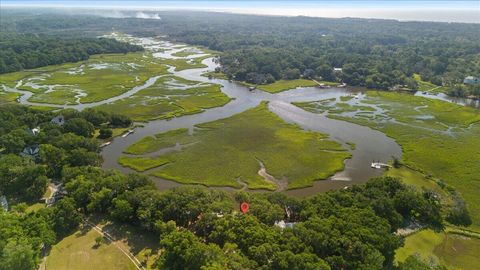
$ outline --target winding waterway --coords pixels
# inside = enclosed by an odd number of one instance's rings
[[[174,75],[188,80],[218,84],[222,86],[221,91],[232,99],[227,105],[206,110],[200,113],[192,115],[187,115],[166,120],[157,120],[142,124],[143,126],[135,128],[135,132],[127,137],[117,137],[101,151],[104,160],[103,167],[109,169],[113,168],[127,173],[134,171],[119,165],[117,161],[125,148],[144,137],[179,128],[187,128],[191,130],[198,124],[229,117],[259,105],[263,101],[268,101],[270,110],[289,123],[294,123],[307,130],[311,130],[329,134],[332,139],[339,142],[349,149],[348,142],[356,145],[355,149],[351,150],[352,158],[345,160],[345,169],[326,180],[316,181],[312,187],[284,191],[288,194],[301,197],[332,189],[337,189],[350,185],[364,182],[373,177],[381,175],[384,171],[370,168],[370,164],[373,160],[386,163],[393,157],[401,158],[402,152],[401,147],[392,139],[380,132],[367,127],[343,121],[328,118],[326,115],[310,113],[291,104],[293,102],[317,101],[349,95],[362,91],[342,88],[321,89],[316,87],[298,88],[276,94],[272,94],[258,90],[251,91],[246,87],[236,83],[220,79],[209,79],[201,75],[205,72],[212,71],[219,65],[212,58],[207,58],[201,62],[208,67],[175,71],[173,67],[168,70]],[[28,99],[32,96],[30,92],[4,86],[5,90],[22,94],[18,101],[23,104],[75,109],[80,110],[113,102],[133,95],[139,91],[153,85],[160,76],[154,76],[147,80],[145,84],[135,87],[121,95],[97,102],[71,105],[63,105],[29,102]],[[153,49],[155,57],[166,58],[180,58],[172,55],[186,47],[166,42],[155,43],[154,39],[142,39],[140,44]],[[160,190],[180,185],[176,182],[155,178],[154,180]],[[194,53],[186,58],[192,59],[205,55],[200,53]],[[439,98],[449,101],[447,96]],[[456,100],[460,103],[467,103],[463,100]],[[161,48],[162,50],[155,53],[155,50]]]
[[[102,154],[104,159],[103,168],[113,168],[126,172],[133,172],[132,170],[121,166],[117,163],[117,159],[125,148],[146,136],[181,128],[193,129],[195,125],[229,117],[259,105],[263,101],[268,101],[270,110],[289,123],[294,123],[305,129],[322,132],[330,135],[332,139],[341,143],[348,149],[347,142],[355,143],[356,147],[352,152],[352,158],[345,161],[345,168],[327,180],[318,181],[311,187],[286,191],[286,193],[297,196],[308,196],[324,190],[341,188],[345,186],[363,182],[373,177],[381,175],[384,171],[370,168],[370,163],[374,160],[386,162],[394,156],[400,158],[402,154],[400,146],[392,139],[380,132],[366,127],[347,122],[331,119],[323,115],[314,114],[303,110],[291,104],[293,102],[313,101],[338,97],[351,94],[353,90],[338,88],[321,89],[315,87],[299,88],[275,94],[267,93],[259,90],[249,91],[248,88],[237,83],[219,79],[209,79],[200,75],[205,72],[214,70],[217,65],[212,57],[202,61],[208,67],[197,69],[190,69],[177,72],[172,70],[174,75],[190,80],[213,83],[222,85],[222,92],[234,99],[224,106],[210,109],[198,114],[183,116],[167,120],[158,120],[145,123],[142,127],[136,128],[134,133],[126,137],[116,137],[111,144],[103,149]],[[164,189],[180,185],[172,181],[155,178],[157,185],[160,189]]]

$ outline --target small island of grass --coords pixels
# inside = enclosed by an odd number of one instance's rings
[[[268,110],[267,104],[264,103],[257,107],[228,118],[198,125],[191,136],[186,130],[174,130],[143,139],[128,148],[126,152],[138,154],[146,154],[179,144],[186,145],[182,150],[168,153],[157,157],[120,158],[122,163],[133,168],[132,164],[137,163],[154,162],[160,158],[171,161],[152,173],[155,176],[187,184],[200,184],[208,186],[228,186],[239,188],[244,182],[250,189],[265,189],[274,190],[279,189],[280,182],[286,182],[286,188],[293,189],[312,185],[314,181],[327,178],[343,168],[343,161],[352,155],[338,143],[328,139],[327,135],[300,129],[298,126],[286,123],[277,116]],[[272,176],[275,180],[263,178],[259,172],[263,164],[268,174]],[[135,168],[140,171],[145,168]]]

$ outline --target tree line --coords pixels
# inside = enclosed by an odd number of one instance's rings
[[[231,192],[188,186],[160,192],[147,176],[138,174],[123,174],[117,171],[100,169],[99,141],[92,137],[95,129],[113,127],[125,127],[131,124],[128,118],[91,109],[80,112],[69,110],[58,112],[44,112],[17,105],[0,107],[0,192],[7,197],[12,206],[9,212],[0,211],[0,269],[36,269],[43,248],[51,246],[76,230],[84,218],[94,214],[101,214],[117,222],[130,224],[157,236],[162,251],[153,266],[157,269],[392,269],[395,250],[403,245],[403,238],[393,233],[413,221],[441,230],[445,216],[452,223],[469,214],[461,211],[447,213],[434,192],[427,190],[415,190],[396,179],[388,177],[373,179],[366,183],[343,190],[332,191],[304,199],[293,198],[280,193],[264,193]],[[47,183],[52,180],[63,183],[67,194],[53,206],[30,212],[25,210],[27,205],[38,200],[45,191]],[[38,144],[40,149],[38,157],[21,157],[18,153],[29,144]],[[420,269],[427,264],[413,256],[397,269]],[[64,116],[66,122],[62,126],[52,123],[51,119],[60,113]],[[251,208],[247,214],[239,213],[240,202],[248,202]],[[294,225],[283,229],[274,224],[282,220]],[[34,135],[28,131],[34,127],[40,127],[40,134]],[[455,209],[466,209],[460,200]]]
[[[295,79],[302,76],[309,77],[313,76],[330,81],[341,81],[351,85],[380,89],[386,89],[398,85],[416,88],[416,83],[412,78],[413,73],[420,74],[422,79],[438,85],[454,85],[462,82],[467,75],[479,76],[480,72],[480,31],[475,24],[455,24],[424,22],[402,22],[391,20],[345,19],[333,19],[298,17],[293,18],[238,15],[208,15],[194,14],[181,21],[162,13],[162,18],[165,25],[163,30],[173,38],[183,42],[202,45],[223,52],[220,58],[221,70],[231,78],[243,81],[262,84],[281,79]],[[338,73],[333,68],[342,68]]]
[[[423,80],[438,85],[454,86],[461,83],[466,76],[480,76],[480,31],[476,24],[428,22],[402,22],[391,20],[356,19],[350,18],[339,19],[296,17],[257,16],[200,12],[158,12],[163,20],[150,20],[130,18],[106,18],[85,15],[41,14],[26,16],[18,11],[7,10],[4,14],[5,28],[19,33],[44,35],[56,37],[89,36],[109,32],[113,29],[140,36],[166,35],[169,40],[204,46],[222,52],[219,60],[222,65],[221,71],[233,79],[259,84],[269,83],[282,79],[295,79],[301,77],[312,77],[329,81],[341,81],[351,85],[380,89],[387,89],[399,85],[415,89],[417,86],[411,75],[419,74]],[[335,72],[333,68],[342,68],[341,72]]]
[[[141,46],[134,45],[117,41],[113,39],[99,38],[89,38],[85,37],[77,38],[51,37],[42,35],[28,34],[20,34],[8,32],[0,32],[0,70],[0,74],[34,68],[57,64],[87,60],[91,55],[105,53],[124,53],[144,50]]]

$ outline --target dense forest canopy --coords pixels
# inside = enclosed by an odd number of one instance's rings
[[[110,39],[102,38],[70,38],[48,37],[31,34],[24,34],[6,33],[0,32],[0,73],[4,73],[63,63],[82,61],[88,59],[90,55],[105,53],[124,53],[143,50],[142,47]]]
[[[351,18],[339,19],[242,15],[196,12],[160,12],[161,20],[152,20],[129,18],[107,18],[83,15],[79,16],[69,16],[58,14],[47,17],[43,15],[27,16],[19,11],[5,12],[7,18],[2,31],[11,30],[22,33],[40,33],[48,35],[90,35],[102,33],[114,29],[137,35],[168,35],[168,39],[205,46],[223,52],[220,59],[222,71],[232,78],[253,83],[266,83],[281,79],[294,79],[301,76],[321,78],[325,80],[340,81],[353,85],[384,89],[397,85],[406,85],[412,88],[416,87],[411,75],[419,73],[423,80],[439,85],[452,85],[462,82],[466,76],[480,76],[480,28],[474,24],[421,22],[402,22],[390,20],[355,19]],[[334,67],[342,68],[342,72],[333,72]]]
[[[84,218],[94,215],[102,215],[117,222],[127,223],[157,236],[163,251],[154,265],[155,269],[371,269],[392,269],[395,250],[401,246],[404,240],[393,232],[414,221],[435,229],[442,228],[446,212],[435,193],[429,190],[418,191],[393,178],[380,178],[343,190],[329,192],[304,199],[292,198],[280,193],[259,194],[242,192],[235,193],[196,187],[182,187],[160,193],[147,176],[135,174],[126,175],[115,171],[105,171],[100,168],[99,143],[93,136],[94,129],[129,126],[132,122],[127,118],[90,109],[80,112],[69,110],[58,112],[44,112],[17,105],[9,105],[0,107],[0,193],[8,198],[12,210],[6,213],[0,207],[0,269],[36,269],[43,245],[48,247],[75,231]],[[26,204],[37,201],[46,189],[47,181],[63,183],[66,193],[54,206],[31,212],[26,211]],[[412,256],[397,269],[429,269],[426,263]],[[35,144],[40,150],[36,156],[20,156],[21,149]],[[240,213],[238,207],[241,202],[248,202],[251,208],[247,214]],[[61,114],[65,118],[64,125],[53,123],[50,119]],[[281,219],[294,225],[282,229],[274,224]],[[31,134],[30,129],[40,127],[40,134]]]

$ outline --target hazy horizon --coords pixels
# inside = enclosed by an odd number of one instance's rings
[[[426,21],[449,22],[480,23],[480,1],[388,1],[384,0],[370,1],[357,1],[353,0],[337,1],[225,1],[218,0],[202,1],[72,1],[16,1],[8,0],[1,3],[1,8],[12,7],[49,7],[75,9],[102,9],[102,14],[96,14],[108,17],[119,17],[126,16],[123,12],[127,10],[132,10],[149,12],[175,10],[210,11],[243,14],[293,16],[326,17],[335,18],[352,17],[359,18],[392,19],[404,21]],[[135,17],[154,19],[161,19],[155,14],[138,13]],[[110,14],[103,11],[109,10]]]

